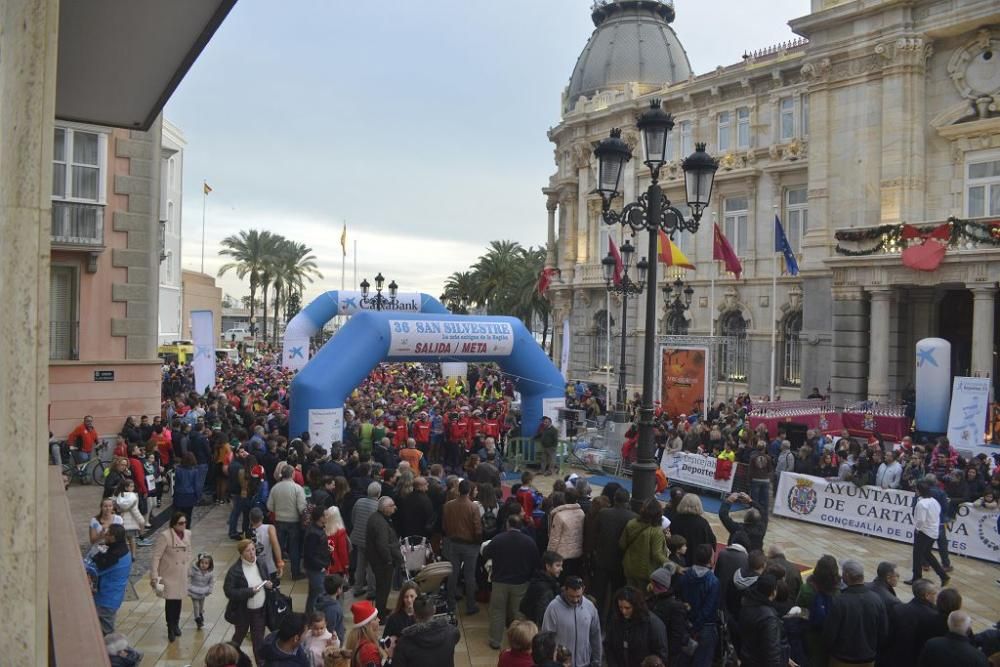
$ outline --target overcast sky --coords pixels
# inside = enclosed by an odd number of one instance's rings
[[[197,270],[200,264],[203,179],[214,189],[207,199],[206,272],[214,274],[224,260],[218,256],[219,240],[244,228],[268,229],[312,246],[325,278],[307,291],[307,298],[341,285],[340,232],[345,219],[348,227],[347,288],[353,283],[353,246],[358,241],[358,279],[381,272],[399,282],[401,290],[439,294],[447,274],[467,268],[492,239],[513,239],[525,245],[542,245],[546,234],[545,200],[541,192],[554,168],[552,148],[545,131],[559,122],[561,93],[592,30],[589,0],[240,0],[167,104],[166,115],[185,134],[183,225],[183,266]],[[793,38],[786,22],[809,12],[809,0],[771,0],[767,2],[677,0],[674,27],[697,75],[739,61],[742,53]],[[248,291],[232,274],[219,281],[226,293],[238,298]]]

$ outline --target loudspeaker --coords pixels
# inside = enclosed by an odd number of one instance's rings
[[[786,435],[786,439],[790,441],[793,452],[806,443],[806,435],[809,428],[806,424],[791,422],[787,422],[779,426],[785,430]]]

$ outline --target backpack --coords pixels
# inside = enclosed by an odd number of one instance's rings
[[[495,535],[498,531],[497,512],[496,508],[487,508],[484,512],[482,519],[483,535],[485,539],[489,539]]]

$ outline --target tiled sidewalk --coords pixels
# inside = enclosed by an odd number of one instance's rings
[[[222,591],[222,579],[229,566],[237,557],[235,543],[227,538],[228,506],[196,508],[193,532],[195,552],[206,551],[214,556],[217,575],[216,588],[205,604],[205,629],[198,631],[191,615],[190,600],[184,600],[181,619],[183,635],[173,643],[167,642],[162,600],[157,598],[148,584],[148,565],[151,548],[140,548],[133,578],[137,597],[129,594],[118,615],[118,627],[145,656],[142,664],[167,666],[202,665],[207,647],[231,637],[233,627],[222,619],[226,601]],[[882,539],[870,538],[810,524],[772,517],[765,543],[781,542],[790,560],[811,566],[824,553],[834,554],[839,561],[852,556],[863,563],[870,580],[880,560],[895,561],[907,577],[911,549],[907,545]],[[979,632],[1000,619],[1000,587],[994,582],[1000,575],[1000,567],[981,561],[953,556],[953,584],[963,595],[965,608],[974,618],[974,629]],[[496,665],[498,652],[487,647],[488,616],[485,604],[473,617],[459,616],[462,639],[456,651],[456,667]],[[95,487],[73,486],[68,493],[81,544],[87,541],[87,523],[99,504],[100,490]],[[282,591],[292,596],[294,609],[303,609],[307,590],[306,580],[296,582],[286,581]],[[724,542],[727,534],[715,514],[706,514],[719,540]],[[551,477],[538,479],[544,493],[551,484]],[[909,591],[903,587],[897,591],[903,601],[910,598]],[[343,607],[348,608],[353,599],[348,595]],[[249,639],[244,646],[249,654]]]

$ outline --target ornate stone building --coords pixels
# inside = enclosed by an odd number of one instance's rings
[[[725,334],[735,350],[718,368],[718,393],[748,391],[757,396],[769,393],[772,321],[777,323],[776,390],[785,399],[829,387],[837,404],[863,398],[896,401],[913,378],[915,341],[933,334],[952,340],[954,373],[994,373],[996,288],[1000,273],[1000,235],[990,235],[989,219],[1000,219],[1000,6],[993,0],[812,0],[811,14],[789,21],[799,40],[746,54],[740,62],[695,75],[671,23],[673,5],[649,0],[602,0],[591,8],[595,27],[563,93],[562,118],[549,132],[557,168],[547,187],[549,263],[562,271],[552,291],[557,333],[566,317],[571,323],[570,377],[605,381],[607,302],[600,261],[607,252],[609,232],[620,244],[622,231],[601,221],[593,145],[618,126],[635,153],[624,175],[624,202],[633,201],[648,185],[648,171],[642,164],[634,118],[655,96],[676,120],[669,147],[672,160],[660,175],[666,195],[677,204],[685,200],[681,161],[701,141],[720,162],[714,192],[699,233],[674,239],[698,270],[682,272],[696,292],[686,318],[669,321],[662,292],[677,270],[660,271],[658,333]],[[979,218],[985,239],[952,234],[946,255],[935,272],[904,267],[897,239],[898,223],[911,223],[925,232],[950,218]],[[645,297],[635,300],[627,319],[628,386],[639,386]],[[744,271],[739,281],[712,259],[712,222],[717,222],[742,260]],[[800,275],[790,276],[773,248],[773,218],[777,214],[799,259]],[[620,303],[611,302],[612,336],[619,334]],[[776,302],[772,297],[772,276],[778,271]],[[632,242],[641,250],[648,245],[642,234]],[[617,342],[612,342],[612,366],[617,368]],[[714,276],[715,299],[708,293]]]

